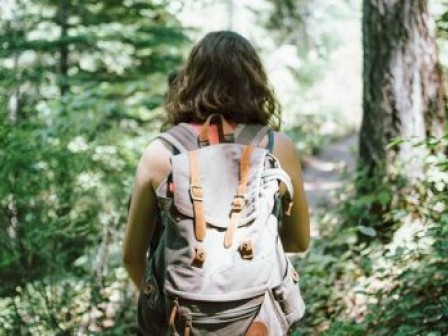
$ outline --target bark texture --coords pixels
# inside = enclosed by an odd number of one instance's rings
[[[388,165],[398,159],[409,164],[406,174],[411,177],[421,169],[421,161],[422,149],[413,147],[406,143],[393,150],[387,150],[387,145],[392,138],[399,136],[407,139],[411,138],[423,140],[430,135],[438,136],[444,133],[445,111],[445,95],[441,68],[438,62],[434,23],[428,12],[428,0],[363,0],[363,36],[364,60],[363,118],[360,137],[360,162],[363,167],[367,166],[371,173],[377,170],[387,170]]]

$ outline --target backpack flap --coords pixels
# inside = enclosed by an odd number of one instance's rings
[[[291,210],[294,191],[291,179],[289,175],[284,171],[279,162],[272,154],[268,154],[266,157],[267,160],[266,167],[262,174],[262,182],[263,189],[262,191],[265,195],[265,199],[270,203],[269,206],[274,208],[274,198],[280,197],[288,203],[285,212],[289,216]],[[284,185],[286,190],[284,194],[280,194],[280,184]]]
[[[290,176],[281,168],[279,167],[277,168],[273,168],[267,169],[263,172],[262,176],[265,181],[268,182],[275,180],[282,182],[285,184],[288,194],[288,195],[292,200],[293,194],[293,187]]]
[[[202,192],[202,198],[205,220],[207,224],[218,229],[224,229],[228,227],[232,204],[239,184],[239,175],[240,159],[245,146],[233,144],[222,144],[222,145],[206,147],[196,151],[199,163],[198,167]],[[178,212],[189,217],[194,217],[193,202],[191,192],[191,180],[189,156],[185,154],[172,156],[172,170],[174,187],[174,204]],[[247,185],[246,201],[237,221],[237,226],[243,226],[251,222],[257,215],[257,201],[259,196],[264,163],[264,159],[268,152],[264,149],[255,148],[250,158],[250,164],[249,177]]]

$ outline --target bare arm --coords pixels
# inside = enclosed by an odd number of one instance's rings
[[[294,144],[287,136],[281,133],[275,133],[275,139],[274,154],[279,160],[282,167],[288,174],[291,178],[294,189],[294,193],[292,210],[290,216],[283,215],[283,225],[281,235],[282,242],[286,252],[304,252],[308,247],[310,239],[310,227],[309,212],[303,185],[300,159]]]
[[[169,153],[162,143],[158,139],[150,144],[143,154],[140,160],[137,168],[134,186],[125,233],[122,250],[124,264],[129,274],[135,285],[139,288],[142,284],[146,267],[146,255],[155,227],[155,221],[157,214],[157,201],[155,193],[155,189],[169,169]]]

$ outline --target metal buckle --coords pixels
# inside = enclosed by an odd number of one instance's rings
[[[230,134],[223,134],[223,140],[224,140],[223,142],[227,143],[231,143],[235,142],[234,138],[234,134],[232,133]]]
[[[193,201],[202,201],[203,199],[202,188],[201,186],[197,186],[191,185],[190,188],[190,195]]]
[[[208,146],[210,146],[210,141],[208,140],[204,140],[202,141],[198,139],[198,144],[200,148]]]
[[[237,194],[236,194],[232,202],[232,210],[241,211],[244,206],[246,202],[246,198],[245,195]]]

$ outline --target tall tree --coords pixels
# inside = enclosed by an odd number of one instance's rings
[[[10,14],[0,13],[0,95],[11,95],[19,89],[21,95],[27,97],[28,106],[32,107],[41,102],[55,101],[55,89],[59,91],[62,97],[71,92],[77,96],[91,91],[90,108],[94,102],[103,108],[106,117],[114,119],[131,118],[142,124],[142,119],[148,119],[148,114],[162,102],[162,94],[156,88],[166,81],[159,75],[171,71],[180,61],[179,45],[186,40],[177,21],[165,8],[165,4],[149,0],[117,1],[41,0],[35,1],[23,0],[16,4],[11,4],[12,9]],[[11,81],[13,70],[20,81]],[[17,66],[11,67],[13,57],[17,58]]]
[[[428,0],[393,1],[389,0],[364,0],[363,5],[364,88],[363,95],[363,119],[360,137],[360,162],[362,167],[367,167],[370,175],[377,171],[386,171],[389,164],[399,160],[408,165],[404,173],[411,178],[415,177],[422,169],[422,149],[413,146],[408,142],[404,142],[393,150],[387,150],[387,144],[396,137],[424,140],[429,136],[441,136],[445,129],[445,95],[441,69],[438,62],[437,49],[435,39],[434,22],[428,11]]]

